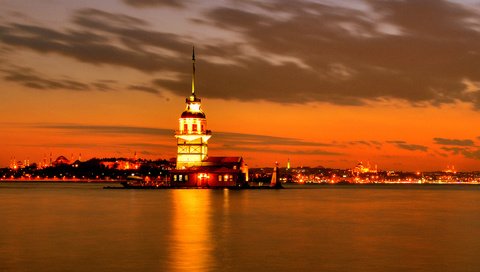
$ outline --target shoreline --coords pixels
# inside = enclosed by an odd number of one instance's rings
[[[365,183],[297,183],[282,183],[282,185],[287,186],[309,187],[310,186],[345,186],[358,185],[362,186],[403,185],[448,185],[480,185],[480,182],[415,182],[387,182]],[[120,184],[127,180],[108,180],[86,179],[70,179],[66,180],[62,179],[0,179],[0,183],[46,183],[75,184],[113,184]],[[189,188],[187,187],[174,186],[155,185],[150,185],[147,187],[178,188]],[[259,185],[253,185],[249,187],[269,187],[271,186]],[[215,188],[213,187],[191,187],[194,188]]]
[[[0,179],[0,183],[104,183],[119,184],[123,182],[127,180],[108,180],[86,179],[70,179],[66,180],[60,179]]]

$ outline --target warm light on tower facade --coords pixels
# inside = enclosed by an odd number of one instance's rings
[[[177,139],[177,160],[176,169],[183,169],[195,166],[201,166],[202,162],[207,158],[208,150],[208,140],[211,136],[211,132],[206,129],[207,125],[205,113],[201,110],[201,99],[195,96],[195,55],[193,50],[192,59],[193,68],[192,79],[192,94],[186,98],[186,108],[179,120],[179,127],[175,135]]]
[[[191,95],[186,98],[186,107],[180,117],[178,129],[176,131],[175,136],[177,140],[177,162],[175,170],[170,171],[170,185],[177,187],[198,187],[202,188],[217,187],[235,187],[248,186],[248,167],[244,162],[242,157],[208,156],[208,141],[211,137],[211,133],[207,128],[206,116],[201,107],[201,99],[196,96],[195,91],[195,54],[193,50],[192,59],[193,68],[192,79],[192,88]]]

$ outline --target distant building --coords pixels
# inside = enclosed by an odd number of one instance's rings
[[[451,173],[456,174],[457,172],[454,165],[447,165],[447,168],[443,171],[446,173]]]
[[[10,168],[14,170],[22,169],[26,167],[24,166],[28,166],[27,164],[21,161],[17,161],[15,160],[17,159],[13,158],[10,163]]]
[[[64,156],[59,156],[56,160],[52,162],[52,166],[56,167],[60,165],[68,165],[70,164],[70,160],[69,160]]]
[[[361,162],[359,162],[352,170],[353,174],[356,176],[361,175],[359,174],[373,173],[377,173],[378,171],[377,166],[376,164],[374,168],[371,167],[369,162],[365,165]]]
[[[206,116],[201,107],[201,99],[195,95],[195,54],[193,50],[192,59],[193,70],[192,77],[192,86],[191,95],[186,98],[186,109],[182,113],[179,120],[179,126],[175,133],[177,141],[177,150],[176,169],[171,171],[171,176],[170,181],[173,186],[198,187],[213,187],[236,186],[241,185],[248,181],[248,169],[242,157],[208,157],[208,141],[212,135],[210,130],[207,130],[207,123]]]
[[[126,158],[116,158],[102,159],[100,160],[100,164],[104,166],[105,168],[121,170],[137,170],[141,167],[141,162],[142,161],[138,160],[136,152],[135,151],[134,157],[130,159]]]

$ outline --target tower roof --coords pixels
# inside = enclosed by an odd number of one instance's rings
[[[181,118],[206,118],[205,114],[204,113],[200,111],[198,112],[194,112],[186,110],[181,114]]]

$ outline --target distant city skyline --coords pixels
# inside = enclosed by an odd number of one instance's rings
[[[453,164],[458,171],[480,170],[480,66],[480,1],[328,1],[235,1],[175,1],[165,0],[47,1],[5,0],[0,15],[0,167],[7,167],[12,159],[39,162],[52,153],[54,157],[82,154],[83,160],[95,157],[131,157],[135,153],[146,159],[168,159],[176,156],[176,142],[174,135],[186,96],[190,94],[191,48],[195,45],[197,60],[196,91],[200,97],[212,134],[209,144],[209,156],[242,156],[250,167],[273,166],[276,161],[285,166],[289,158],[292,166],[351,168],[361,161],[377,165],[379,169],[422,171],[442,170]]]

